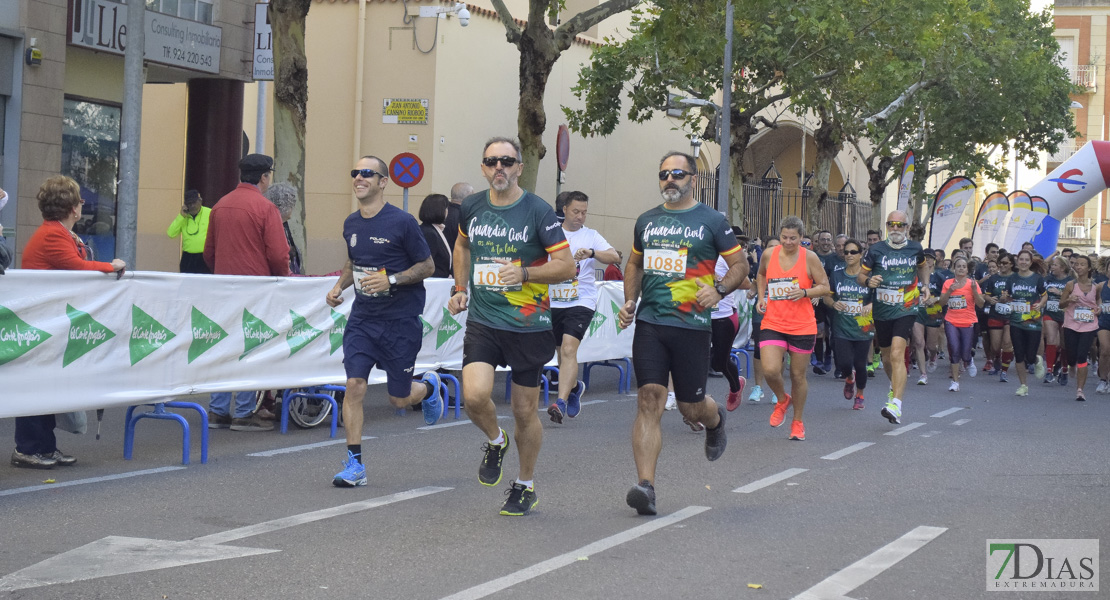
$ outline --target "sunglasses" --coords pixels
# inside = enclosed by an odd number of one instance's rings
[[[384,178],[387,176],[382,173],[377,172],[372,169],[353,169],[351,172],[351,177],[355,178],[361,175],[365,179],[369,179],[374,176],[378,176]]]
[[[661,170],[658,174],[660,181],[665,181],[671,176],[675,181],[680,181],[693,174],[691,172],[681,169],[674,169],[670,170]]]
[[[845,250],[844,253],[846,255],[857,255],[861,254],[861,250]]]
[[[803,241],[802,240],[801,245],[804,247],[809,247],[811,246],[811,242]]]
[[[494,168],[500,163],[507,168],[513,167],[518,161],[515,157],[507,156],[502,156],[498,157],[484,157],[481,163],[487,167]]]
[[[885,224],[889,227],[894,228],[902,228],[906,227],[907,223],[902,221],[889,221]]]

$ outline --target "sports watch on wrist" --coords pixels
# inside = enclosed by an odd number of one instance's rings
[[[395,274],[392,274],[387,277],[388,282],[391,286],[397,284],[397,279]]]
[[[715,284],[714,288],[721,297],[727,296],[729,292],[727,288],[721,283],[719,282]]]

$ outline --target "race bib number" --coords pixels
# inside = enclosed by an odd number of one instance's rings
[[[876,298],[878,302],[885,304],[903,306],[904,304],[904,291],[899,288],[880,288],[876,288]]]
[[[968,305],[966,297],[962,296],[954,296],[949,298],[948,303],[948,308],[951,310],[955,310],[966,309]]]
[[[1030,313],[1030,303],[1018,301],[1010,302],[1011,310],[1024,315]]]
[[[492,262],[481,262],[474,265],[473,281],[474,287],[490,291],[520,291],[523,287],[519,284],[510,286],[505,284],[501,279],[499,272],[502,266],[502,263]],[[515,266],[519,266],[519,260],[515,260],[511,263]]]
[[[792,279],[777,279],[768,282],[767,289],[769,300],[787,300],[787,292],[798,287],[797,283]]]
[[[352,271],[355,281],[355,289],[356,295],[371,298],[390,297],[390,289],[375,293],[368,293],[363,291],[363,280],[372,273],[379,273],[385,276],[385,268],[361,267],[356,265],[352,265]]]
[[[1060,312],[1059,300],[1048,300],[1046,306],[1046,312]]]
[[[1011,305],[1007,303],[1003,303],[999,302],[994,306],[996,314],[1001,315],[1007,315],[1011,314],[1012,310]]]
[[[1087,307],[1077,307],[1074,308],[1073,315],[1074,320],[1078,322],[1086,323],[1095,322],[1095,316],[1093,310]]]
[[[860,316],[864,314],[864,309],[862,301],[845,300],[843,302],[845,305],[844,313],[851,316]]]
[[[671,279],[680,279],[685,278],[687,261],[687,248],[673,249],[653,249],[645,250],[644,263],[644,268],[646,272]]]
[[[1101,305],[1101,313],[1105,315],[1110,315],[1110,302],[1106,302]]]
[[[553,284],[549,286],[549,293],[551,301],[562,302],[573,302],[579,300],[578,285],[578,280],[574,279],[569,282],[565,282],[557,284]]]

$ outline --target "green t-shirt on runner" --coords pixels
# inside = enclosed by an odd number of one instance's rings
[[[919,294],[917,287],[917,269],[926,262],[921,243],[910,240],[901,248],[893,248],[884,240],[870,246],[864,256],[862,264],[865,273],[868,277],[878,275],[882,277],[882,283],[875,289],[874,318],[881,321],[893,320],[907,316],[916,316]]]
[[[857,341],[868,340],[874,338],[874,325],[872,313],[863,311],[865,306],[873,303],[873,291],[865,285],[858,283],[855,276],[849,276],[843,268],[832,272],[830,276],[830,283],[833,300],[846,304],[846,311],[829,310],[833,315],[833,334],[835,338]]]
[[[528,282],[509,287],[500,283],[498,272],[502,265],[492,259],[497,258],[509,259],[516,266],[537,267],[547,263],[549,254],[568,247],[562,228],[549,204],[534,194],[525,191],[516,202],[506,206],[496,206],[490,203],[488,190],[471,195],[465,199],[460,210],[459,234],[468,240],[470,251],[470,295],[468,319],[496,329],[520,331],[542,331],[551,329],[550,306],[547,284]]]
[[[1027,330],[1040,330],[1042,326],[1041,312],[1033,310],[1032,305],[1038,302],[1046,291],[1044,278],[1035,272],[1025,278],[1015,272],[1008,280],[1007,290],[1011,297],[1010,304],[1011,309],[1010,318],[1011,327],[1016,327]]]
[[[640,301],[637,318],[654,324],[701,330],[711,330],[711,308],[702,308],[696,303],[697,282],[701,281],[711,288],[714,284],[715,266],[719,255],[728,256],[741,250],[724,216],[699,202],[687,210],[670,210],[661,205],[646,212],[638,218],[634,229],[633,252],[643,257],[643,272]]]
[[[1014,272],[1006,276],[996,273],[987,278],[982,287],[982,293],[1000,302],[989,306],[990,309],[988,313],[989,317],[993,319],[1008,322],[1010,317],[1009,312],[1009,305],[1000,301],[1002,294],[1002,292],[1008,288],[1010,278],[1014,276]],[[999,309],[1000,305],[1004,308]]]
[[[1066,276],[1062,279],[1050,274],[1045,279],[1045,286],[1047,294],[1047,301],[1043,313],[1056,321],[1062,323],[1065,315],[1059,305],[1059,301],[1063,291],[1068,282],[1072,281],[1074,278]]]

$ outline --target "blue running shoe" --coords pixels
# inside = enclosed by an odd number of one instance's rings
[[[585,390],[585,386],[583,380],[578,380],[575,388],[570,393],[566,403],[566,415],[571,418],[575,418],[581,411],[581,396]]]
[[[333,481],[333,485],[337,487],[352,487],[363,486],[367,483],[365,467],[360,462],[349,450],[348,457],[343,470],[334,476]]]
[[[422,408],[424,419],[427,425],[434,425],[443,414],[443,404],[441,396],[441,380],[438,373],[434,371],[428,371],[423,376],[421,380],[434,386],[434,392],[427,398],[422,401]]]
[[[547,412],[552,421],[557,424],[562,424],[563,418],[567,411],[567,405],[561,398],[557,398],[555,403],[552,404],[548,407]]]

